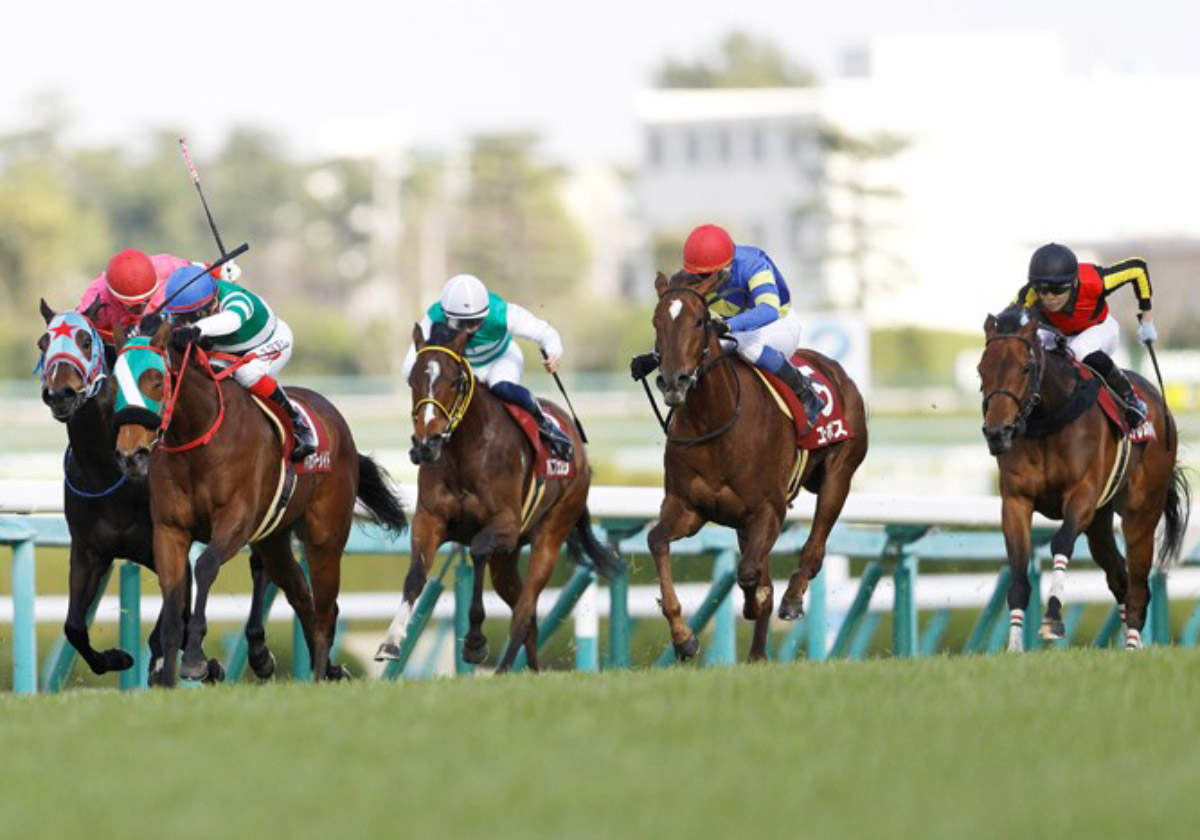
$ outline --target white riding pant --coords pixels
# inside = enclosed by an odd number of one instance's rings
[[[802,332],[800,321],[793,308],[784,316],[755,330],[736,333],[738,355],[751,364],[756,364],[764,348],[769,346],[782,353],[785,358],[789,359],[799,346]],[[722,345],[727,348],[734,343],[728,339],[722,339]]]
[[[1111,357],[1119,347],[1120,331],[1118,322],[1110,312],[1106,319],[1098,324],[1088,328],[1076,335],[1067,337],[1067,345],[1077,359],[1082,360],[1095,351],[1099,350]],[[1057,333],[1039,328],[1038,335],[1045,349],[1051,349],[1056,346]]]
[[[248,389],[259,382],[265,375],[277,379],[280,373],[290,359],[293,348],[293,334],[286,322],[277,318],[275,330],[268,341],[248,352],[256,357],[234,370],[233,377],[239,384]]]
[[[484,365],[472,368],[477,380],[488,386],[503,382],[510,382],[520,384],[523,374],[524,362],[523,353],[515,341],[510,341],[508,348],[496,359]]]

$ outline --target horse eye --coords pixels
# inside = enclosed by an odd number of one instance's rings
[[[1027,374],[1030,373],[1033,369],[1032,363],[1026,363],[1023,367],[1023,372]]]
[[[704,320],[703,316],[698,316],[694,325],[698,328],[702,328],[704,324]]]

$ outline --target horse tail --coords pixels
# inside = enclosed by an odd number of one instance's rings
[[[390,475],[369,456],[358,454],[359,480],[357,497],[368,510],[371,520],[394,533],[398,533],[407,527],[407,522],[399,493]]]
[[[1158,564],[1160,568],[1168,568],[1180,561],[1183,539],[1187,529],[1191,511],[1191,490],[1184,467],[1174,466],[1171,483],[1168,487],[1166,505],[1163,512],[1164,524],[1164,534],[1158,551]]]
[[[591,568],[605,578],[609,578],[624,572],[624,564],[616,554],[596,538],[592,530],[589,510],[585,505],[568,539],[567,545],[569,553],[576,564]]]

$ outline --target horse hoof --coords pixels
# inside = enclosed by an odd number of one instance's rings
[[[381,662],[388,661],[398,661],[400,657],[400,649],[398,645],[388,642],[384,642],[379,647],[374,657],[375,661]]]
[[[1039,629],[1039,638],[1046,640],[1058,640],[1066,638],[1064,621],[1047,618],[1043,620]]]
[[[677,660],[683,662],[689,661],[695,657],[699,651],[700,645],[698,640],[693,632],[683,643],[674,643],[674,647]]]
[[[464,642],[462,653],[463,661],[469,664],[476,665],[484,663],[489,655],[488,642],[484,639],[481,644],[474,646],[468,642]]]
[[[345,665],[330,663],[327,668],[326,675],[327,679],[333,681],[348,681],[354,677]]]
[[[791,602],[785,599],[781,603],[778,612],[778,616],[781,620],[790,621],[794,621],[804,616],[803,600]]]
[[[226,675],[225,669],[221,663],[213,658],[207,661],[205,677],[204,675],[203,680],[206,684],[214,684],[224,682]]]
[[[207,660],[200,660],[196,662],[183,661],[180,666],[179,673],[180,679],[195,681],[205,680],[209,673],[209,666]]]
[[[271,651],[265,650],[263,654],[258,656],[251,655],[249,659],[249,663],[254,674],[260,680],[268,680],[274,675],[276,668],[276,659]]]

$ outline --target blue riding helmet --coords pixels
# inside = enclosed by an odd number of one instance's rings
[[[206,269],[193,265],[178,268],[172,272],[167,281],[165,297],[169,302],[165,308],[172,314],[183,314],[193,312],[202,308],[212,301],[218,291],[216,281]]]

